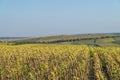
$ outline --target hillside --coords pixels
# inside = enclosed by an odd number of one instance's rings
[[[119,46],[120,44],[120,34],[118,33],[111,33],[109,34],[85,34],[69,35],[63,35],[51,36],[41,37],[37,37],[27,38],[21,39],[10,41],[8,42],[11,43],[12,43],[16,45],[21,44],[67,44],[82,45],[86,45],[101,46]]]

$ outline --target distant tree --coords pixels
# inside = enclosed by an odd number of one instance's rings
[[[94,38],[94,44],[96,44],[96,38]]]

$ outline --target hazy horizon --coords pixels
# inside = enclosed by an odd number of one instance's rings
[[[120,32],[120,1],[118,0],[97,0],[99,1],[93,0],[51,0],[53,1],[47,0],[43,1],[39,0],[1,0],[0,3],[0,37],[23,37],[42,36],[58,35],[63,34],[74,34],[101,33],[116,33]]]

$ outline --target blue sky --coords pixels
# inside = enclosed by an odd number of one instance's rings
[[[116,32],[120,32],[120,0],[0,0],[0,36],[19,36],[17,37],[24,36],[45,36],[50,35],[67,34],[71,34],[90,33],[101,33]]]

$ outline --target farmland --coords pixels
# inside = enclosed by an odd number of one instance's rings
[[[18,37],[16,41],[16,39],[10,40],[10,39],[6,42],[9,44],[17,45],[26,44],[67,44],[78,45],[82,45],[97,46],[101,47],[104,46],[120,46],[120,33],[108,33],[104,34],[103,33],[99,34],[86,34],[70,35],[61,35],[51,36],[37,37],[23,38],[19,38],[18,40]]]
[[[0,0],[0,58],[0,80],[120,80],[120,0],[62,0]]]
[[[0,45],[0,80],[120,80],[120,47],[96,47],[84,45],[67,45],[42,44],[25,44],[23,45]]]

